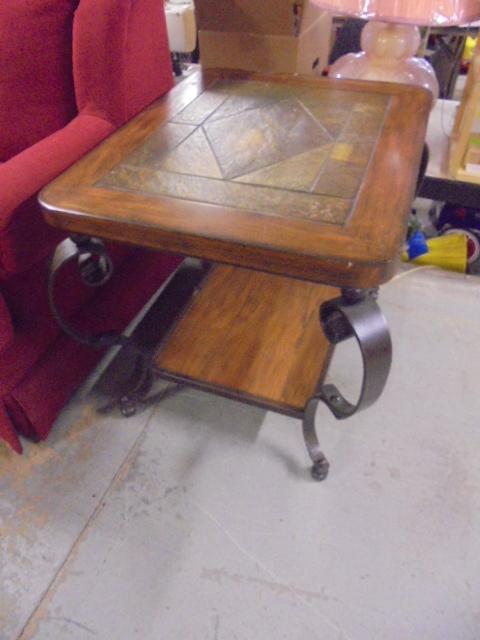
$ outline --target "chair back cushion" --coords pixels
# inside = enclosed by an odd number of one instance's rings
[[[163,0],[80,0],[74,19],[73,50],[74,79],[78,107],[81,112],[102,117],[118,127],[171,88],[173,81]]]
[[[4,161],[65,125],[76,113],[73,85],[71,45],[73,16],[78,0],[0,0],[0,161]]]

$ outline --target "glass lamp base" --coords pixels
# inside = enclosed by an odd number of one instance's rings
[[[362,52],[348,54],[341,57],[330,67],[329,77],[394,82],[419,85],[431,91],[434,101],[438,98],[439,90],[438,82],[432,67],[426,60],[414,57],[420,45],[420,34],[417,26],[372,21],[365,25],[361,37]]]

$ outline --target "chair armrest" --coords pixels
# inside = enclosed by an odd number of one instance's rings
[[[96,116],[86,115],[79,115],[62,129],[42,140],[0,165],[0,232],[8,227],[15,209],[25,201],[32,197],[52,180],[65,170],[115,130],[114,124]]]

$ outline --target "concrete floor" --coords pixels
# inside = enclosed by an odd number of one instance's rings
[[[310,480],[298,421],[189,390],[132,419],[95,414],[96,394],[79,394],[65,410],[47,443],[27,446],[23,458],[0,448],[0,640],[28,639],[175,640],[306,640],[478,640],[480,636],[480,357],[480,280],[422,269],[402,276],[383,288],[382,305],[392,328],[395,352],[393,371],[384,395],[375,408],[339,424],[321,407],[318,418],[325,450],[332,464],[329,480],[319,485]],[[334,362],[335,380],[351,388],[357,384],[347,347]]]

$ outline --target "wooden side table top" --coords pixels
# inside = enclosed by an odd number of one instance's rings
[[[104,142],[44,190],[40,198],[50,224],[69,231],[139,245],[338,286],[371,287],[391,278],[401,246],[416,182],[430,106],[430,93],[412,86],[284,76],[266,76],[228,71],[210,71],[194,74]]]

